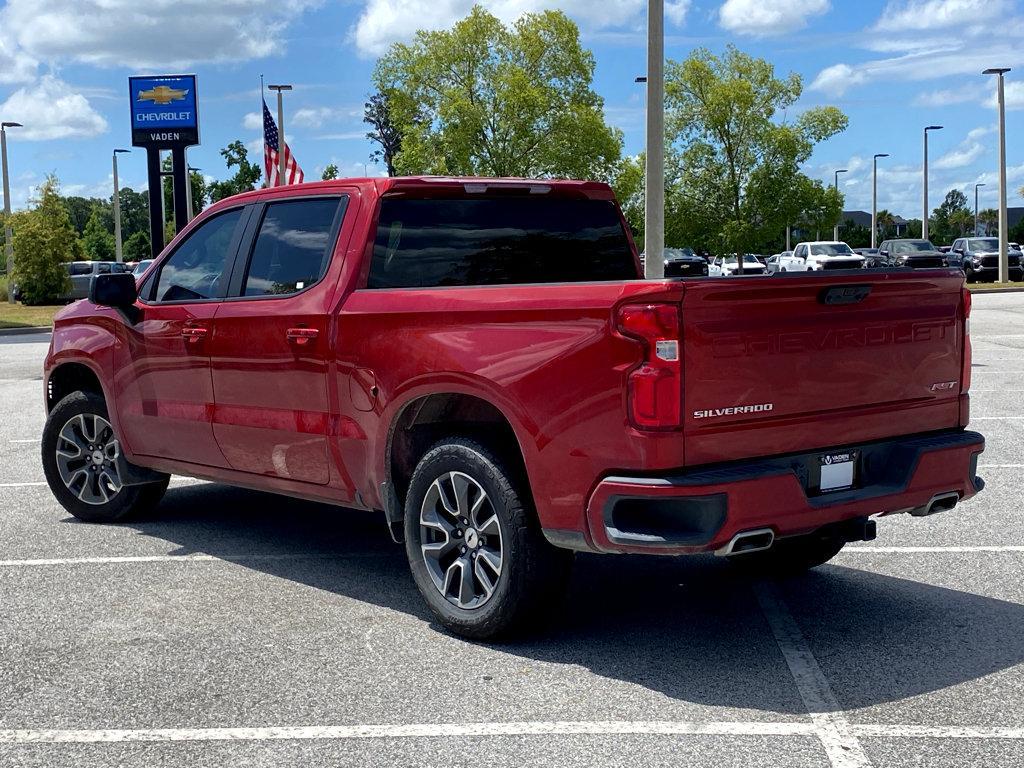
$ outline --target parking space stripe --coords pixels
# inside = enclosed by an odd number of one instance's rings
[[[183,486],[210,483],[214,482],[208,481],[202,479],[186,477],[172,477],[169,486]],[[47,482],[43,481],[37,481],[33,482],[18,482],[0,483],[0,488],[11,488],[47,486]]]
[[[102,556],[92,557],[0,560],[0,568],[42,567],[47,566],[148,563],[201,562],[253,562],[330,559],[335,560],[367,559],[390,555],[391,551],[383,554],[379,552],[351,553],[302,553],[244,554],[213,555],[204,553],[195,553],[175,555],[119,556]]]
[[[432,723],[422,724],[367,724],[324,726],[121,729],[0,729],[0,744],[83,743],[121,743],[318,740],[398,739],[470,737],[615,735],[660,735],[806,737],[818,736],[819,728],[814,722],[746,722],[716,721],[702,722],[670,721],[536,721],[529,722]],[[846,727],[852,736],[870,738],[992,739],[1009,740],[1024,740],[1024,728],[904,725],[896,724],[853,724]]]
[[[1007,545],[1005,546],[854,546],[845,548],[840,554],[851,553],[988,553],[1011,552],[1024,552],[1024,546]]]
[[[759,581],[754,586],[755,595],[793,677],[799,694],[815,727],[815,731],[833,767],[869,767],[870,763],[839,704],[830,685],[807,644],[800,629],[774,584],[767,581]]]

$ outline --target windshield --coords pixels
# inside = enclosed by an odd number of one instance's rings
[[[997,238],[973,238],[968,240],[968,250],[973,251],[998,251],[999,247],[998,240]]]
[[[664,255],[665,259],[675,259],[687,257],[694,257],[695,255],[692,249],[688,248],[664,248]]]
[[[810,251],[811,255],[821,256],[846,255],[853,255],[852,251],[848,245],[844,243],[826,243],[824,244],[815,244],[810,246]]]
[[[935,251],[935,247],[928,241],[921,240],[917,241],[904,241],[892,243],[891,253],[895,255],[907,254],[921,252]]]

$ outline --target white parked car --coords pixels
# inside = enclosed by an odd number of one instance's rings
[[[774,274],[782,272],[801,272],[807,270],[806,261],[802,258],[796,257],[793,251],[786,251],[771,256],[766,263],[767,270],[769,274]]]
[[[799,243],[794,251],[794,257],[802,259],[805,263],[807,271],[815,271],[841,269],[858,269],[863,268],[865,260],[863,256],[856,254],[845,242],[833,241],[814,241]]]
[[[739,263],[736,255],[716,256],[710,264],[708,275],[714,277],[727,277],[737,274]],[[766,273],[765,265],[752,254],[744,254],[743,259],[743,275],[762,275]]]

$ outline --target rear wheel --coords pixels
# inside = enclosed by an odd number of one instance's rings
[[[125,485],[128,464],[122,453],[120,442],[113,429],[104,399],[94,393],[74,392],[61,400],[48,416],[42,436],[42,462],[48,485],[60,504],[75,517],[88,522],[111,522],[156,507],[167,488],[168,478],[141,485]]]
[[[729,557],[730,563],[750,573],[770,575],[787,575],[798,574],[828,562],[840,552],[846,543],[844,539],[822,534],[812,534],[776,540],[772,547],[766,550],[732,556]]]
[[[405,535],[407,555],[415,583],[434,615],[448,630],[473,639],[491,639],[523,631],[545,619],[562,601],[572,561],[572,553],[554,548],[543,537],[527,496],[520,492],[506,463],[482,444],[466,439],[447,439],[433,446],[423,457],[412,475],[405,505]]]

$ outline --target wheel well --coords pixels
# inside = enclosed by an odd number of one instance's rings
[[[513,475],[512,479],[523,494],[530,494],[523,455],[511,424],[499,409],[484,399],[458,393],[445,393],[425,396],[409,403],[398,416],[389,441],[389,476],[395,493],[398,508],[395,512],[401,517],[410,480],[416,466],[431,445],[447,437],[468,437],[478,441],[496,453]]]
[[[103,397],[103,391],[98,378],[92,370],[84,364],[74,363],[66,363],[57,367],[51,374],[47,384],[47,411],[51,411],[64,397],[76,391],[91,392]]]

